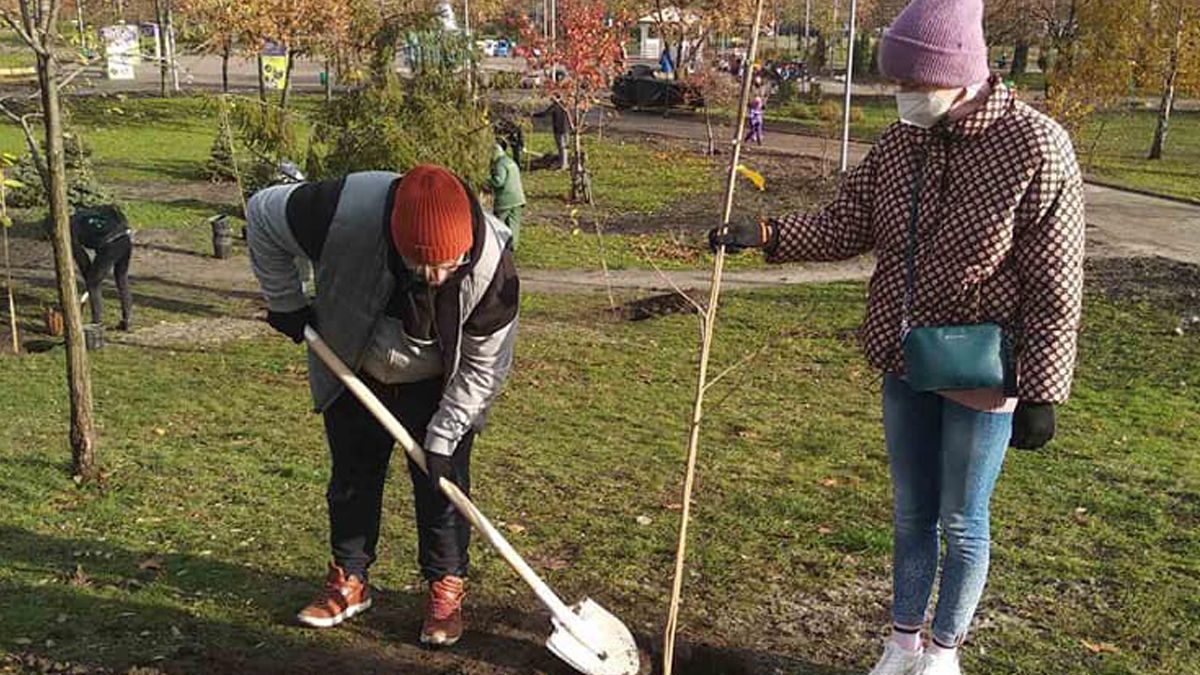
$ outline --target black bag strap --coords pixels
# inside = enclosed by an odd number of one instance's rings
[[[913,304],[916,274],[916,261],[918,241],[918,225],[921,193],[925,176],[925,171],[928,160],[928,150],[923,150],[918,159],[913,186],[911,192],[906,253],[906,283],[901,331],[903,336],[907,334],[909,330]]]

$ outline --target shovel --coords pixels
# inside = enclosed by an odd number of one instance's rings
[[[441,491],[532,590],[538,598],[550,611],[554,630],[546,643],[549,650],[579,672],[589,675],[637,675],[640,667],[638,648],[629,630],[619,619],[588,597],[569,608],[534,571],[484,515],[455,484],[443,478],[438,485]],[[354,374],[328,346],[312,327],[306,327],[304,335],[308,346],[393,436],[413,461],[425,472],[425,452],[411,437],[407,431],[366,385]]]

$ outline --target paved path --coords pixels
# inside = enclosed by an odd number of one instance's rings
[[[1089,231],[1089,256],[1146,256],[1155,255],[1200,265],[1200,206],[1089,184],[1085,186],[1086,214]],[[639,132],[704,142],[707,137],[704,122],[684,117],[664,117],[660,114],[626,113],[606,124],[623,131]],[[838,143],[811,136],[771,132],[768,125],[767,136],[768,149],[772,151],[826,159],[836,168],[841,148]],[[851,143],[850,162],[856,165],[870,148],[868,143]],[[718,138],[730,138],[729,128],[721,128]],[[746,155],[751,163],[756,149],[750,147]]]
[[[685,290],[694,288],[706,293],[711,280],[711,269],[683,270],[658,272],[654,270],[626,269],[612,271],[606,276],[602,271],[576,270],[520,270],[521,281],[523,290],[547,293],[566,293],[607,288],[670,291],[675,287]],[[797,284],[860,280],[869,279],[874,267],[874,260],[868,256],[854,260],[836,263],[817,263],[764,269],[725,271],[721,287],[728,289],[748,289]]]

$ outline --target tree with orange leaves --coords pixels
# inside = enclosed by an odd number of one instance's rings
[[[249,5],[245,0],[179,0],[179,8],[182,14],[204,30],[204,40],[201,46],[205,51],[220,54],[222,58],[222,90],[228,93],[228,65],[237,45],[245,33],[248,14],[246,10]]]
[[[546,39],[527,17],[523,17],[521,30],[522,42],[530,49],[529,64],[533,71],[546,74],[544,86],[548,93],[560,95],[567,114],[572,136],[571,169],[571,200],[593,203],[582,138],[586,128],[588,113],[599,100],[598,95],[609,87],[614,79],[624,71],[626,60],[623,42],[630,24],[629,17],[625,12],[610,13],[602,3],[585,0],[559,0],[557,12],[560,34],[553,42]]]
[[[323,52],[337,47],[348,33],[351,16],[349,3],[324,0],[242,0],[245,36],[254,44],[261,44],[269,41],[280,45],[287,53],[287,77],[279,105],[286,108],[290,92],[291,74],[296,56]]]

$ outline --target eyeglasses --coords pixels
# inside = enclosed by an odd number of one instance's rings
[[[470,262],[469,254],[464,254],[456,260],[440,263],[432,265],[428,264],[418,263],[405,259],[404,262],[406,266],[414,275],[427,279],[441,278],[449,275]]]

